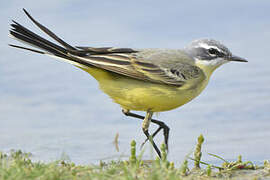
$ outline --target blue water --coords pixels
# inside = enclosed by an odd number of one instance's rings
[[[155,6],[148,3],[131,4],[121,3],[92,3],[95,9],[80,1],[74,7],[70,1],[64,4],[53,2],[41,6],[34,3],[23,4],[19,1],[1,6],[1,20],[0,71],[0,150],[6,152],[12,149],[20,149],[32,153],[35,160],[48,161],[67,157],[78,164],[85,164],[96,163],[100,160],[105,160],[126,158],[129,154],[129,145],[131,140],[135,139],[139,145],[145,138],[141,130],[141,121],[122,115],[119,105],[115,104],[105,95],[99,91],[97,82],[86,73],[68,64],[56,61],[50,58],[23,51],[9,48],[8,43],[17,43],[7,37],[8,27],[11,17],[28,26],[33,27],[23,14],[18,5],[25,7],[38,19],[50,27],[67,41],[77,45],[135,47],[181,48],[193,39],[201,37],[212,37],[225,43],[235,54],[247,58],[249,63],[232,63],[224,65],[215,72],[207,88],[201,95],[191,102],[175,110],[158,114],[155,118],[163,120],[170,126],[170,148],[169,159],[181,163],[186,156],[194,150],[197,137],[202,133],[206,139],[203,148],[203,160],[209,162],[220,162],[206,154],[208,153],[217,154],[229,160],[235,160],[240,153],[244,160],[250,160],[259,163],[266,159],[270,159],[270,111],[270,79],[269,42],[270,38],[269,5],[268,1],[255,2],[251,1],[230,1],[225,3],[211,2],[211,6],[206,5],[207,1],[194,7],[191,2],[180,4],[176,0],[167,5],[160,1],[155,1]],[[151,150],[150,146],[146,145],[144,151],[144,158],[148,159],[155,155]],[[118,153],[113,142],[116,133],[119,133],[119,151]],[[161,134],[155,139],[159,143],[163,141]],[[156,128],[152,124],[151,131]],[[161,7],[164,14],[160,15]]]

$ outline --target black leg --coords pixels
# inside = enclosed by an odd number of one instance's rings
[[[143,131],[146,136],[148,140],[150,140],[151,143],[157,153],[159,157],[160,158],[161,158],[161,154],[159,149],[153,140],[153,137],[150,137],[148,130],[149,129],[145,130],[143,127]]]
[[[170,128],[163,122],[158,120],[152,119],[151,118],[151,122],[155,123],[155,124],[159,125],[159,128],[152,134],[152,138],[154,138],[159,132],[159,131],[163,129],[164,137],[164,142],[166,146],[167,151],[168,150],[168,146],[169,132]],[[127,116],[128,116],[140,119],[144,120],[143,119],[146,117],[133,113],[132,113],[128,111],[123,109],[122,112]],[[142,143],[141,147],[149,140],[148,136],[147,139]]]

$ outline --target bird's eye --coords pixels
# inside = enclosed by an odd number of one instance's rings
[[[213,48],[211,48],[207,51],[211,54],[216,54],[216,56],[219,52],[219,51]]]

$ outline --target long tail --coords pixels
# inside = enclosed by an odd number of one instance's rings
[[[12,29],[10,31],[10,36],[16,39],[39,49],[41,50],[38,50],[24,47],[11,44],[8,44],[11,46],[17,48],[23,49],[42,54],[44,54],[57,57],[72,64],[79,66],[93,66],[89,63],[81,60],[77,58],[74,57],[77,56],[81,57],[89,55],[90,51],[84,50],[80,50],[70,45],[61,39],[57,36],[51,31],[47,28],[34,19],[24,8],[23,10],[30,19],[36,25],[44,32],[60,44],[63,46],[60,46],[52,42],[47,40],[26,28],[17,22],[13,20],[11,25]]]
[[[93,66],[99,68],[116,73],[121,74],[128,76],[135,72],[131,72],[127,70],[131,63],[128,54],[138,52],[138,51],[128,48],[100,47],[102,48],[84,47],[75,47],[70,45],[57,36],[51,31],[47,28],[34,19],[24,8],[23,10],[30,20],[37,26],[45,33],[49,36],[56,41],[56,44],[42,37],[31,31],[17,22],[13,20],[11,25],[10,36],[13,38],[31,46],[37,48],[37,49],[30,48],[11,44],[9,44],[10,46],[30,51],[55,57],[72,64],[78,66],[82,68],[93,67]]]
[[[52,42],[45,39],[33,32],[23,26],[17,22],[13,20],[11,25],[12,29],[10,31],[10,35],[14,38],[42,50],[44,51],[41,51],[37,50],[20,46],[10,44],[10,46],[23,49],[32,51],[38,53],[44,54],[49,53],[56,56],[65,58],[69,57],[69,54],[76,56],[80,56],[80,57],[92,55],[98,55],[102,54],[103,55],[107,54],[120,53],[131,53],[138,52],[134,50],[129,48],[123,48],[103,47],[99,48],[87,47],[74,47],[70,45],[56,35],[50,30],[36,20],[24,9],[23,10],[30,20],[36,25],[44,32],[52,38],[62,46],[60,46]]]

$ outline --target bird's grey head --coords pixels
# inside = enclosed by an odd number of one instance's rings
[[[209,39],[199,39],[201,40],[196,40],[194,41],[189,45],[185,48],[186,52],[196,61],[205,65],[217,67],[221,65],[230,61],[248,62],[246,60],[240,57],[233,55],[232,54],[228,48],[219,42],[215,40]]]

